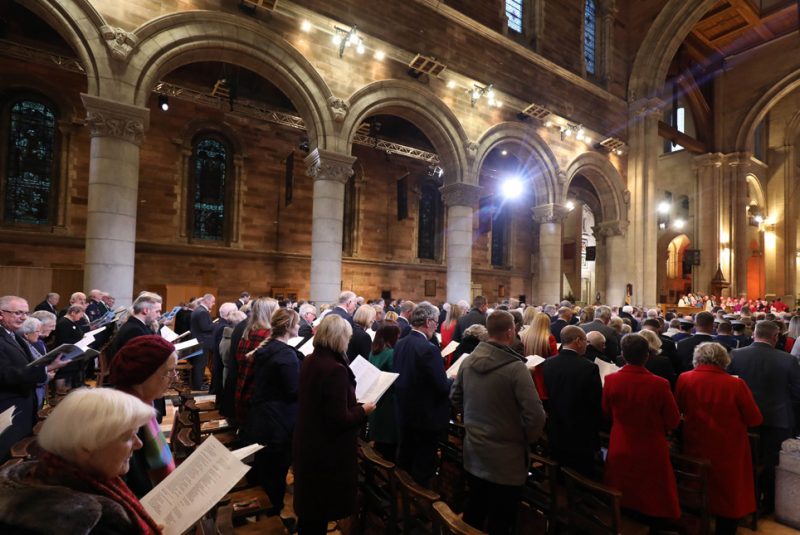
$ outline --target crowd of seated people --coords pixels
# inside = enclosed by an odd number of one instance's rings
[[[166,411],[163,395],[178,376],[175,346],[159,334],[163,324],[200,341],[200,354],[191,359],[190,389],[215,395],[217,408],[238,432],[238,444],[261,443],[267,446],[256,455],[252,476],[270,498],[269,516],[280,516],[288,530],[311,534],[326,533],[328,523],[354,514],[358,489],[357,438],[364,435],[382,456],[410,474],[423,488],[436,484],[440,442],[453,418],[464,424],[463,462],[470,489],[463,506],[465,522],[490,533],[512,533],[531,448],[537,446],[562,466],[621,491],[624,510],[658,529],[673,527],[681,515],[669,452],[670,439],[687,455],[710,461],[710,512],[716,516],[717,533],[735,533],[738,522],[757,508],[768,513],[774,506],[774,471],[782,442],[800,430],[800,316],[785,309],[722,308],[711,295],[693,317],[637,307],[577,306],[567,301],[535,307],[513,300],[490,304],[484,297],[438,307],[428,302],[366,300],[347,290],[330,304],[281,301],[242,293],[239,300],[216,305],[215,295],[202,295],[173,316],[163,313],[161,296],[145,291],[101,334],[105,388],[85,388],[93,373],[86,365],[55,359],[45,367],[26,365],[59,342],[80,340],[93,321],[109,310],[102,293],[93,289],[89,306],[83,293],[73,294],[58,325],[55,294],[49,294],[30,318],[27,300],[14,296],[0,297],[0,324],[4,327],[0,358],[0,410],[15,406],[13,426],[0,435],[0,461],[7,460],[13,444],[31,433],[42,404],[56,405],[36,437],[43,452],[33,461],[7,467],[0,475],[0,502],[22,508],[26,515],[0,514],[0,524],[37,532],[37,507],[11,497],[8,490],[22,484],[21,496],[32,496],[40,484],[65,488],[52,499],[68,499],[69,488],[78,492],[70,499],[101,503],[99,513],[85,520],[91,532],[122,518],[132,532],[159,532],[137,500],[175,470],[175,461],[159,424]],[[381,370],[400,374],[377,404],[358,402],[349,363],[360,355]],[[755,497],[748,429],[760,436],[761,496]],[[92,414],[91,438],[76,432],[62,445],[60,432]],[[283,507],[290,468],[294,479],[294,515]],[[545,359],[532,370],[525,358],[533,354]],[[448,375],[447,368],[461,361],[459,372]],[[308,357],[299,349],[311,339]],[[443,357],[452,340],[458,348]],[[608,445],[602,443],[602,433],[611,433]],[[102,412],[119,406],[120,415]]]

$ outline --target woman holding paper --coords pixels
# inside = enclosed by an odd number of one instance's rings
[[[293,441],[293,461],[295,481],[294,508],[298,518],[298,532],[302,535],[324,535],[327,531],[327,521],[349,517],[355,509],[358,480],[357,455],[357,441],[359,430],[365,419],[375,408],[375,404],[358,405],[355,394],[355,380],[345,354],[352,331],[349,323],[338,315],[328,314],[320,324],[314,338],[314,353],[304,360],[301,368],[298,395],[298,415]]]
[[[366,331],[371,328],[373,322],[376,316],[376,311],[371,305],[361,305],[355,312],[353,318],[353,333],[350,339],[347,351],[348,359],[352,362],[356,357],[361,356],[365,359],[369,359],[370,351],[372,343],[372,339]]]
[[[292,459],[291,442],[297,416],[297,401],[300,366],[304,356],[287,342],[298,335],[300,319],[298,313],[290,309],[279,309],[272,315],[270,337],[250,355],[254,362],[253,392],[248,417],[242,429],[242,437],[246,442],[264,445],[263,449],[256,453],[254,469],[255,475],[267,494],[273,507],[267,514],[271,516],[279,514],[283,509],[286,486],[286,478]],[[296,519],[282,518],[285,525],[291,532]]]
[[[387,460],[394,462],[398,441],[398,435],[395,411],[395,400],[394,391],[391,386],[388,391],[383,395],[377,404],[376,410],[369,417],[369,438],[374,441],[374,448]],[[393,365],[394,347],[399,337],[400,329],[396,322],[384,321],[379,325],[372,344],[369,362],[382,371],[393,372]]]
[[[14,465],[0,473],[0,533],[60,533],[81,534],[96,533],[157,534],[162,531],[121,478],[128,472],[131,454],[143,446],[136,431],[154,417],[154,409],[133,396],[111,389],[79,389],[66,396],[45,421],[37,438],[42,451],[37,460]]]
[[[147,335],[133,338],[118,351],[111,362],[109,380],[118,390],[131,394],[150,406],[158,399],[162,398],[172,382],[177,378],[177,355],[173,344],[159,335]],[[175,470],[175,464],[169,447],[154,414],[152,418],[137,430],[137,438],[144,446],[135,452],[130,461],[130,470],[125,479],[128,485],[139,498],[143,496]]]

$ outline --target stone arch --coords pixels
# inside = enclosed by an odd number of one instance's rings
[[[762,209],[766,209],[766,198],[762,184],[758,177],[751,173],[746,175],[746,179],[748,188],[752,190],[755,195],[757,203]]]
[[[62,90],[49,82],[47,79],[24,74],[22,75],[16,75],[7,77],[0,82],[0,94],[4,93],[23,92],[38,93],[50,100],[58,107],[60,115],[59,120],[70,122],[79,118],[78,110],[75,107],[73,101],[68,98]]]
[[[694,26],[718,0],[697,0],[693,2],[682,0],[669,0],[659,13],[651,26],[636,55],[631,72],[628,90],[628,99],[629,103],[658,96],[665,80],[669,65],[681,44]]]
[[[752,151],[753,147],[755,130],[758,125],[772,108],[783,98],[795,90],[800,86],[800,68],[784,77],[767,90],[749,110],[738,130],[736,141],[736,146],[738,150],[745,151]],[[791,128],[786,130],[791,134]],[[798,130],[794,129],[795,135]],[[786,141],[791,143],[791,139]]]
[[[580,174],[588,180],[594,188],[599,200],[601,212],[597,223],[613,221],[628,222],[628,207],[623,179],[615,167],[611,164],[607,158],[595,152],[585,152],[574,159],[566,169],[566,181],[563,191],[564,198],[566,197],[569,187],[575,177]]]
[[[87,77],[87,93],[93,95],[99,94],[101,90],[100,78],[114,78],[108,63],[107,50],[103,45],[106,41],[103,34],[103,29],[110,29],[103,18],[87,0],[18,0],[21,5],[38,16],[53,28],[70,46],[77,55]]]
[[[560,179],[563,175],[559,167],[556,157],[545,141],[530,127],[521,123],[513,122],[504,122],[491,127],[478,139],[478,147],[473,165],[474,175],[477,179],[484,161],[491,150],[503,143],[511,143],[530,153],[519,160],[524,162],[534,158],[541,171],[542,182],[544,185],[544,191],[538,190],[534,192],[536,205],[547,204],[558,202],[562,196],[560,189]]]
[[[217,61],[230,63],[253,71],[271,82],[289,98],[305,122],[311,148],[328,148],[334,129],[330,110],[332,93],[320,75],[301,53],[283,39],[270,32],[254,21],[230,14],[216,12],[192,11],[166,15],[148,22],[134,32],[141,41],[132,57],[128,70],[128,80],[134,92],[131,97],[136,105],[145,106],[156,82],[165,74],[183,65],[204,61]]]
[[[444,172],[444,185],[469,181],[465,175],[468,169],[468,159],[471,145],[463,128],[456,116],[437,96],[424,86],[418,83],[402,80],[380,80],[366,85],[352,94],[345,105],[347,112],[342,123],[338,151],[351,154],[353,138],[359,126],[367,116],[378,113],[398,116],[409,121],[422,130],[436,149]]]
[[[193,137],[202,131],[217,131],[223,134],[230,142],[235,153],[246,158],[244,143],[243,145],[240,134],[228,122],[205,119],[198,119],[188,123],[183,129],[180,138],[183,148],[191,147]]]

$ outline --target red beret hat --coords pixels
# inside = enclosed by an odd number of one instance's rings
[[[159,335],[145,335],[131,339],[114,356],[110,366],[110,383],[118,387],[132,386],[143,383],[165,363],[170,355],[175,351],[174,345]]]

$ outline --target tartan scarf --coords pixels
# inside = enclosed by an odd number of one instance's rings
[[[115,502],[123,508],[134,526],[144,535],[159,535],[161,531],[136,497],[119,476],[103,481],[95,479],[74,465],[57,456],[46,451],[41,451],[36,468],[36,476],[44,482],[54,482],[63,486],[69,486],[77,490],[102,496]],[[65,481],[76,485],[64,485]]]
[[[155,485],[159,483],[175,470],[175,463],[170,449],[158,423],[157,419],[154,416],[150,421],[140,428],[139,436],[143,444],[142,450],[151,482]]]
[[[247,414],[249,410],[253,391],[255,374],[255,359],[246,355],[256,349],[265,339],[269,338],[271,329],[257,329],[251,331],[246,338],[241,339],[235,354],[238,369],[237,386],[235,396],[235,402],[236,418],[239,423],[243,423],[247,421]]]

